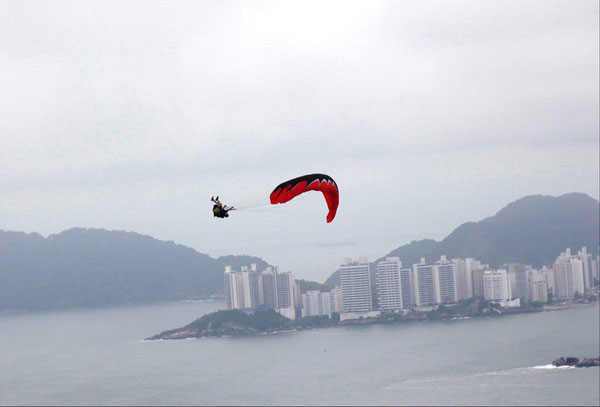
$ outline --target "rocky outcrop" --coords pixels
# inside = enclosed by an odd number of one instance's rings
[[[598,358],[585,358],[579,361],[575,366],[578,367],[596,367],[600,366],[600,357]]]
[[[204,337],[217,337],[228,336],[251,335],[259,333],[257,329],[250,327],[232,323],[225,323],[216,329],[211,326],[209,326],[205,329],[198,330],[181,328],[162,332],[159,334],[146,338],[146,340],[173,339],[199,338]]]
[[[595,367],[600,366],[600,358],[585,358],[581,359],[576,357],[562,357],[558,359],[553,361],[552,364],[557,367],[563,366],[584,367]]]

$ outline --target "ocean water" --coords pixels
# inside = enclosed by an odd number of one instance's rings
[[[248,337],[214,338],[171,341],[143,341],[144,337],[186,324],[205,313],[223,308],[223,302],[207,301],[0,316],[0,405],[203,405],[272,405],[343,404],[398,405],[600,405],[599,369],[552,368],[549,362],[561,356],[597,357],[599,353],[600,310],[597,306],[570,310],[509,316],[366,326],[340,327]]]

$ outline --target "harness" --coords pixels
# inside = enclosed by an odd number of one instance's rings
[[[213,207],[213,213],[214,217],[216,217],[223,218],[228,217],[227,211],[224,210],[222,206],[215,204]]]

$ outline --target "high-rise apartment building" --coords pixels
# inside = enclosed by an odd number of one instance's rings
[[[409,309],[415,305],[414,298],[414,291],[413,274],[412,269],[408,268],[400,268],[400,283],[402,298],[402,309]]]
[[[532,302],[538,301],[539,302],[548,302],[548,286],[547,282],[546,273],[537,270],[533,270],[530,275],[530,295],[529,297]]]
[[[291,319],[295,319],[296,298],[298,295],[294,292],[297,290],[296,283],[291,272],[280,273],[276,268],[269,267],[262,273],[258,272],[255,264],[251,264],[250,268],[243,266],[240,271],[233,271],[230,266],[225,267],[224,281],[226,296],[226,301],[228,309],[234,309],[255,310],[260,307],[274,309],[281,314]]]
[[[384,260],[376,264],[376,276],[379,311],[397,311],[403,308],[402,289],[402,284],[400,271],[402,266],[401,260],[397,257],[389,257]]]
[[[457,298],[455,278],[455,264],[447,260],[446,256],[441,256],[440,260],[436,262],[434,275],[437,281],[436,303],[442,304],[455,303],[457,302]]]
[[[595,257],[597,258],[591,261],[591,270],[592,284],[597,284],[597,281],[600,281],[600,256]]]
[[[372,312],[372,300],[369,263],[367,259],[363,258],[356,260],[345,259],[342,263],[339,270],[340,275],[342,298],[342,308],[341,319],[349,319],[367,315]]]
[[[302,296],[301,292],[300,281],[295,279],[294,284],[294,302],[297,313],[301,312],[299,311],[302,307]]]
[[[295,319],[295,298],[294,293],[295,281],[292,273],[288,271],[289,272],[275,272],[277,291],[277,306],[275,310],[282,315],[290,319]]]
[[[454,268],[456,283],[456,289],[457,299],[461,300],[472,296],[467,294],[468,288],[471,284],[471,277],[470,273],[467,273],[467,268],[465,259],[453,258],[452,263],[454,264]]]
[[[581,259],[571,254],[571,250],[567,247],[566,251],[561,253],[557,258],[553,266],[554,272],[556,290],[555,294],[557,298],[572,298],[579,294],[583,294],[585,290],[584,273],[584,266]]]
[[[264,308],[271,309],[275,309],[278,307],[277,286],[277,270],[269,266],[261,275],[262,286],[263,294],[263,304]]]
[[[475,296],[474,292],[473,283],[474,278],[473,273],[481,269],[482,267],[481,262],[473,258],[468,258],[464,259],[451,259],[455,266],[456,292],[458,301]],[[481,291],[484,289],[481,286]],[[483,296],[482,291],[480,296]]]
[[[529,300],[529,279],[527,269],[525,264],[519,263],[512,263],[507,266],[511,284],[511,292],[513,298],[519,298],[523,300]]]
[[[480,268],[472,271],[472,280],[473,296],[476,297],[484,297],[484,290],[483,277],[485,271],[487,271],[483,268]]]
[[[592,275],[592,255],[588,253],[586,247],[582,247],[582,249],[578,252],[577,257],[581,260],[583,268],[584,286],[584,290],[590,289],[593,285],[594,281]]]
[[[225,268],[224,280],[226,296],[226,302],[229,309],[255,309],[260,305],[259,284],[258,280],[259,276],[254,263],[250,269],[243,267],[241,271],[233,271],[229,265]]]
[[[484,294],[484,298],[489,301],[502,303],[510,301],[512,297],[511,292],[511,287],[507,271],[503,269],[493,271],[489,270],[484,272],[483,276]]]
[[[553,268],[549,268],[545,266],[543,266],[540,272],[545,276],[547,287],[549,297],[550,295],[555,296],[556,294],[555,274]]]
[[[415,304],[418,306],[431,306],[436,304],[437,283],[437,279],[435,275],[434,266],[426,264],[425,258],[421,258],[421,262],[417,264],[413,264],[413,275]]]
[[[478,270],[482,270],[483,266],[480,261],[473,258],[465,258],[467,284],[466,289],[466,298],[470,298],[474,296],[473,289],[473,273]]]

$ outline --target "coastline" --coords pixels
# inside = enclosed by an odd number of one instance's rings
[[[474,318],[497,317],[512,315],[532,313],[561,311],[579,308],[596,307],[600,306],[599,302],[579,303],[574,302],[552,305],[545,305],[541,307],[513,308],[484,308],[484,312],[455,314],[430,312],[412,312],[407,315],[391,313],[375,318],[368,318],[343,321],[313,317],[304,318],[294,321],[289,320],[287,326],[277,326],[260,329],[239,323],[226,322],[221,325],[213,327],[210,323],[203,329],[197,329],[190,327],[195,323],[201,320],[201,318],[183,327],[167,330],[155,335],[146,338],[143,340],[167,340],[229,337],[236,336],[269,335],[273,334],[300,331],[323,328],[364,325],[394,324],[419,321],[460,320]],[[210,316],[217,313],[211,313],[204,316]]]

